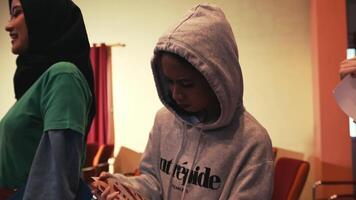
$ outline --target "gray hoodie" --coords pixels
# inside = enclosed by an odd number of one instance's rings
[[[242,75],[238,59],[238,51],[232,30],[221,8],[206,4],[201,4],[191,9],[181,22],[169,29],[159,40],[154,51],[154,56],[151,63],[158,94],[165,107],[158,111],[140,166],[141,175],[129,178],[118,175],[119,179],[125,183],[130,185],[148,199],[194,199],[222,199],[255,200],[262,199],[271,200],[273,185],[273,162],[271,141],[266,130],[243,108],[243,84]],[[159,60],[161,51],[168,51],[179,55],[184,58],[196,68],[206,79],[215,93],[219,101],[221,110],[219,118],[215,122],[209,123],[193,122],[175,107],[166,82],[160,71]]]

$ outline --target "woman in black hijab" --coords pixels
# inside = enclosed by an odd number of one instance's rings
[[[17,66],[14,78],[15,97],[17,101],[0,122],[0,188],[11,190],[24,187],[24,194],[23,199],[78,199],[78,191],[87,135],[93,118],[95,114],[93,80],[93,74],[89,57],[90,48],[85,27],[80,9],[70,0],[9,0],[11,18],[5,29],[10,33],[13,53],[18,55],[16,62]]]

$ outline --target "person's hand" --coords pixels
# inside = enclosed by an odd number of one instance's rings
[[[112,190],[109,186],[108,181],[109,178],[114,178],[114,175],[111,174],[106,172],[102,172],[99,177],[93,177],[94,181],[91,185],[93,189],[92,192],[99,200],[103,199],[105,200],[110,192],[112,192]],[[103,194],[104,192],[104,196]]]
[[[120,200],[120,192],[116,191],[118,192],[112,192],[112,189],[109,187],[107,187],[101,195],[100,198],[100,200]]]
[[[99,180],[103,181],[107,181],[108,178],[114,178],[116,177],[112,174],[107,172],[101,172],[99,178]]]
[[[129,185],[120,182],[120,180],[114,175],[106,172],[102,172],[99,177],[93,177],[94,181],[93,185],[91,186],[95,189],[91,192],[100,200],[132,200],[136,199],[143,200],[145,199],[136,191]]]
[[[344,60],[340,63],[340,67],[339,72],[340,78],[342,79],[349,74],[353,77],[356,77],[356,57],[353,58]]]

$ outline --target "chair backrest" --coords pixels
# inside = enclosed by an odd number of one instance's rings
[[[84,165],[83,167],[88,167],[93,166],[93,162],[96,155],[98,151],[99,146],[98,145],[97,143],[90,143],[86,145],[86,155]]]
[[[112,144],[102,144],[104,145],[100,145],[98,152],[94,160],[94,164],[95,166],[101,163],[107,163],[109,158],[113,157],[114,147],[114,145]]]
[[[142,155],[142,153],[140,153],[126,147],[122,146],[119,151],[115,158],[114,165],[114,173],[120,173],[124,174],[135,173],[136,170],[138,170]]]
[[[298,200],[303,188],[308,175],[309,169],[310,167],[309,162],[290,158],[286,158],[281,157],[277,161],[275,168],[274,187],[273,200]]]

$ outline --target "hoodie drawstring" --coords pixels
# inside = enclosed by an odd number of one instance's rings
[[[200,145],[200,141],[202,136],[202,131],[203,130],[199,129],[199,136],[198,143],[193,159],[192,164],[189,171],[188,170],[188,175],[186,181],[184,185],[183,194],[182,192],[181,200],[184,200],[186,188],[188,184],[190,176],[191,175],[195,165],[199,149]]]
[[[183,147],[185,143],[187,132],[186,134],[187,130],[187,126],[184,122],[183,125],[183,132],[182,141],[178,151],[173,161],[174,164],[176,164],[178,159],[179,158],[182,151]],[[167,194],[167,199],[170,199],[170,197],[172,181],[174,175],[172,172],[172,176],[171,174],[168,185]]]

